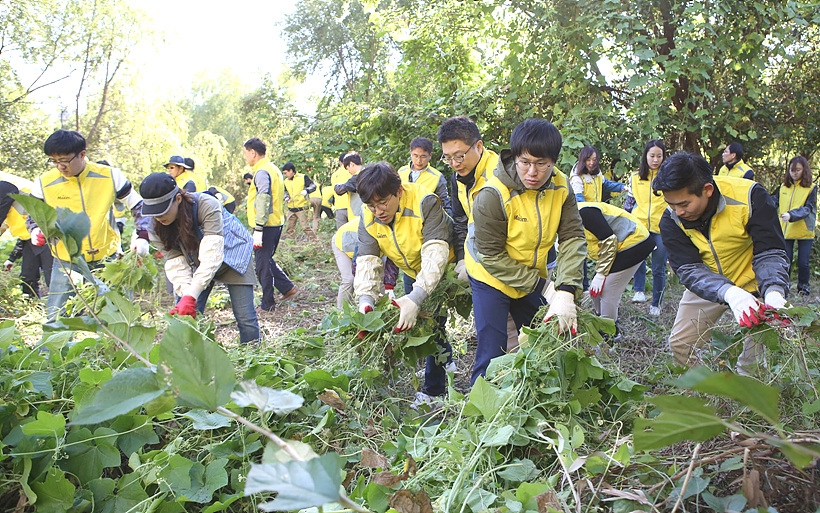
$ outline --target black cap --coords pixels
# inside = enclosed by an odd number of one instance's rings
[[[191,167],[186,163],[184,158],[180,156],[171,156],[166,164],[163,165],[163,167],[167,167],[169,165],[174,164],[182,167],[186,169],[191,169]]]
[[[184,165],[190,170],[194,170],[195,168],[195,163],[193,159],[191,158],[186,158],[188,157],[184,158]]]
[[[152,173],[145,178],[140,185],[140,194],[143,198],[142,215],[150,217],[161,216],[168,212],[174,199],[180,190],[174,178],[166,173]]]

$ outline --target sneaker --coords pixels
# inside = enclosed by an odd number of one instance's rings
[[[644,292],[635,292],[633,296],[632,301],[634,303],[642,303],[646,302],[646,296]]]
[[[650,306],[649,310],[649,314],[650,316],[654,316],[656,317],[660,315],[660,307],[658,306]]]
[[[417,411],[423,405],[428,405],[430,409],[436,409],[441,406],[441,396],[432,396],[420,391],[415,393],[415,397],[414,401],[410,404],[410,408]]]
[[[282,300],[287,300],[297,295],[299,291],[298,287],[295,285],[285,293],[282,296]]]

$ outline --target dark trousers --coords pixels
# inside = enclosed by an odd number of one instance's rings
[[[798,290],[809,290],[810,268],[809,266],[813,239],[786,239],[786,250],[789,263],[791,276],[792,263],[794,248],[794,243],[796,240],[798,252],[797,258],[798,282],[797,280]]]
[[[274,287],[283,295],[292,289],[294,285],[273,258],[281,236],[282,226],[263,227],[263,247],[254,249],[256,275],[262,289],[262,299],[260,307],[264,310],[273,310],[275,306]]]
[[[29,241],[25,241],[23,247],[21,269],[22,290],[24,294],[27,294],[33,297],[40,297],[39,285],[41,270],[45,276],[45,283],[50,284],[53,264],[53,257],[48,246],[36,247]]]
[[[452,348],[450,344],[446,339],[446,315],[438,315],[436,319],[439,328],[435,334],[435,340],[446,358],[442,359],[439,355],[430,355],[426,357],[425,364],[425,379],[422,391],[426,394],[432,396],[437,396],[442,395],[446,392],[447,388],[446,372],[444,368],[445,363],[452,361]],[[415,280],[404,273],[403,278],[405,294],[411,293]]]
[[[507,316],[511,315],[518,329],[531,323],[538,310],[546,301],[537,291],[515,300],[493,287],[470,277],[477,336],[476,358],[471,378],[471,385],[475,383],[477,378],[486,374],[487,368],[491,360],[506,353],[508,336],[507,331]]]

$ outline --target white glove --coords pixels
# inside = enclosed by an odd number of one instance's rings
[[[31,241],[33,245],[40,247],[46,245],[46,239],[43,233],[39,227],[35,227],[30,233],[31,237]]]
[[[149,242],[142,238],[136,237],[132,237],[131,250],[136,252],[138,256],[142,257],[148,255],[150,250]]]
[[[589,291],[591,297],[597,297],[601,296],[605,283],[606,279],[606,275],[598,271],[593,278],[590,283]]]
[[[395,331],[399,332],[412,329],[416,323],[418,313],[420,308],[414,301],[407,296],[403,296],[395,301],[400,309],[400,316],[398,324],[396,326]]]
[[[387,288],[386,293],[388,297],[391,301],[395,301],[396,299],[396,297],[394,289],[388,289]]]
[[[743,327],[751,327],[760,323],[758,316],[760,305],[758,301],[753,295],[737,286],[732,286],[724,293],[724,299],[729,305],[739,325]]]
[[[360,313],[365,314],[374,310],[373,306],[375,301],[369,296],[361,296],[359,300],[359,309],[358,307]]]
[[[13,266],[13,262],[9,260],[8,260],[4,262],[3,269],[6,271],[11,271],[11,270]]]
[[[261,248],[263,244],[263,231],[259,230],[260,231],[254,230],[253,233],[253,247],[256,248]]]
[[[766,293],[764,298],[764,302],[766,306],[776,309],[780,309],[785,307],[787,303],[785,299],[782,294],[778,291],[771,290]]]
[[[789,222],[791,217],[789,213],[787,212],[784,213],[780,215],[780,219],[784,222]]]
[[[300,193],[303,197],[307,197],[308,196],[308,192],[307,191],[303,189]]]
[[[573,294],[566,291],[556,290],[549,309],[543,321],[546,322],[554,316],[558,316],[559,329],[559,333],[564,333],[568,331],[573,335],[577,333],[577,312]]]
[[[468,274],[466,268],[466,264],[463,258],[456,263],[454,271],[456,272],[460,281],[465,281],[465,282],[469,281]]]

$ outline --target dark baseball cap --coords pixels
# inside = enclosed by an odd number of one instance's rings
[[[187,169],[191,169],[191,167],[187,164],[182,156],[174,156],[170,157],[168,162],[162,166],[167,167],[168,165],[173,164],[180,166]]]
[[[174,178],[166,173],[152,173],[143,180],[140,185],[140,194],[143,198],[142,215],[150,217],[154,217],[163,215],[168,212],[174,199],[180,190]]]

